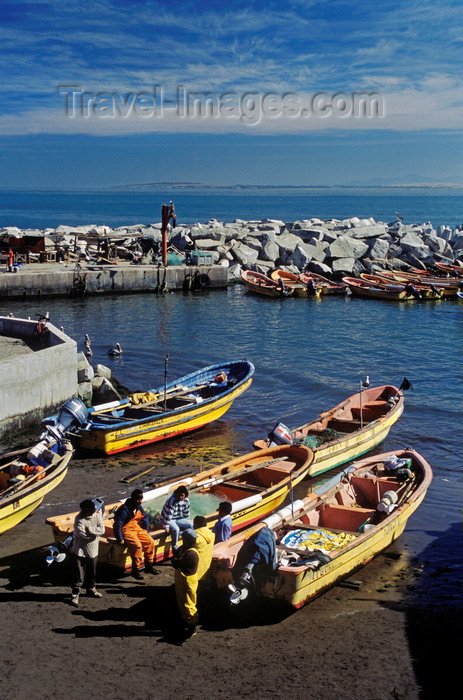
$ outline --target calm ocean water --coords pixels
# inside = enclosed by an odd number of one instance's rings
[[[357,216],[361,218],[373,217],[377,221],[394,221],[396,212],[400,212],[407,224],[430,222],[435,226],[446,225],[453,227],[463,222],[462,188],[340,188],[334,189],[314,188],[309,190],[295,189],[252,190],[188,191],[157,190],[152,193],[102,190],[94,192],[0,191],[0,227],[7,226],[44,229],[62,224],[73,225],[98,224],[114,227],[132,224],[145,224],[160,221],[161,204],[173,200],[176,206],[178,223],[206,222],[211,218],[229,222],[236,218],[249,219],[273,218],[291,221],[304,218],[341,219]]]
[[[373,385],[400,383],[405,375],[415,387],[406,393],[405,412],[379,451],[411,446],[421,452],[433,466],[434,478],[426,499],[411,520],[397,546],[411,555],[420,554],[441,568],[450,567],[451,573],[439,580],[446,595],[461,573],[462,447],[462,329],[463,303],[456,300],[399,304],[378,300],[339,298],[272,300],[249,295],[240,284],[225,290],[192,294],[175,293],[162,296],[151,294],[63,299],[0,301],[0,313],[29,317],[48,310],[53,323],[74,338],[82,350],[85,332],[92,337],[93,362],[111,365],[119,381],[134,391],[163,384],[165,356],[169,352],[168,375],[169,380],[221,360],[248,358],[257,367],[252,385],[221,420],[199,432],[164,445],[162,451],[197,465],[210,465],[251,450],[253,440],[266,434],[279,419],[292,428],[310,419],[358,390],[360,380],[368,374]],[[378,220],[388,220],[397,209],[410,221],[458,224],[459,200],[453,194],[443,197],[386,195],[324,196],[285,197],[264,195],[181,195],[175,197],[180,221],[204,221],[213,216],[220,219],[276,217],[288,220],[304,217],[374,216]],[[8,195],[2,192],[1,224],[43,228],[63,223],[103,223],[114,224],[159,221],[159,204],[163,198],[153,194],[81,195],[24,194],[20,199],[11,197],[8,217]],[[119,341],[125,351],[121,359],[108,358],[107,350]],[[137,454],[157,454],[157,447],[126,453],[136,469]]]

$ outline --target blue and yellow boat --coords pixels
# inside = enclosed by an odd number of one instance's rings
[[[200,428],[220,418],[230,407],[235,400],[251,385],[255,366],[246,360],[240,360],[211,365],[170,382],[163,387],[144,392],[132,394],[128,399],[89,409],[86,422],[80,427],[78,434],[80,447],[84,449],[96,450],[109,455],[177,436]]]

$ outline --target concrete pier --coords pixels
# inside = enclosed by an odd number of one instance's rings
[[[37,321],[6,317],[0,317],[0,336],[6,343],[8,339],[21,338],[32,350],[24,354],[4,354],[5,359],[0,360],[0,436],[8,433],[40,422],[46,413],[51,412],[77,393],[77,343],[51,324],[47,324],[48,332],[44,340],[38,339],[34,332],[37,326]]]
[[[114,265],[90,265],[82,264],[67,267],[54,263],[34,263],[21,266],[18,273],[3,272],[0,276],[0,298],[48,297],[55,296],[79,296],[101,294],[139,293],[146,292],[163,293],[168,291],[197,290],[208,288],[226,288],[228,283],[228,270],[221,265],[185,266],[132,265],[125,262],[119,262]]]

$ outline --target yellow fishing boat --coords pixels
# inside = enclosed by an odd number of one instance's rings
[[[239,360],[212,365],[170,382],[163,387],[133,394],[129,398],[94,407],[87,410],[84,404],[77,399],[72,399],[73,404],[70,409],[78,417],[80,427],[72,426],[72,431],[77,433],[80,449],[95,450],[110,455],[173,437],[196,430],[220,418],[231,406],[234,401],[251,385],[255,366],[246,360]],[[54,423],[58,418],[50,417],[44,423]],[[68,408],[66,403],[62,410]]]
[[[0,534],[14,527],[34,511],[42,502],[45,496],[57,486],[65,477],[73,451],[71,443],[65,440],[54,443],[41,442],[31,448],[16,451],[3,454],[0,458]]]
[[[239,603],[252,591],[265,598],[275,599],[299,608],[369,562],[402,534],[409,518],[422,502],[432,478],[431,467],[421,455],[412,449],[405,449],[374,456],[355,463],[350,470],[344,473],[340,481],[321,493],[316,490],[295,507],[294,516],[280,518],[273,522],[271,517],[247,531],[234,535],[228,540],[215,546],[211,572],[218,588],[228,590],[231,603]]]
[[[165,501],[180,484],[185,484],[190,491],[191,518],[200,514],[206,517],[208,524],[211,528],[218,517],[216,510],[220,501],[230,501],[232,506],[233,531],[238,531],[258,521],[280,506],[287,497],[293,487],[306,476],[313,458],[313,451],[302,445],[284,445],[246,454],[202,472],[175,478],[158,485],[155,489],[145,492],[143,506],[150,516],[152,529],[150,533],[155,543],[155,561],[162,561],[171,556],[171,534],[159,527],[158,517]],[[116,542],[113,531],[114,513],[123,501],[107,505],[104,517],[106,535],[100,539],[99,560],[127,570],[131,569],[131,560],[126,547]],[[76,512],[49,518],[46,522],[51,525],[56,542],[64,542],[72,532]],[[211,509],[204,513],[204,507]]]
[[[255,449],[277,444],[303,443],[314,450],[314,459],[309,470],[309,476],[313,477],[357,458],[374,448],[386,438],[392,426],[402,415],[404,408],[404,397],[403,390],[411,384],[405,379],[400,388],[390,385],[384,385],[365,389],[351,396],[330,410],[321,413],[317,418],[291,430],[281,423],[277,424],[269,434],[267,440],[258,440],[254,442]]]

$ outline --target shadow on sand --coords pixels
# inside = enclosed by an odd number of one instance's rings
[[[407,637],[417,683],[421,690],[420,699],[425,700],[433,700],[442,692],[444,687],[457,687],[460,679],[461,635],[463,618],[462,607],[462,540],[460,523],[454,523],[446,532],[427,532],[431,537],[435,537],[434,541],[420,553],[419,562],[415,561],[417,574],[413,583],[408,584],[402,599],[397,603],[380,603],[386,607],[405,613]]]

